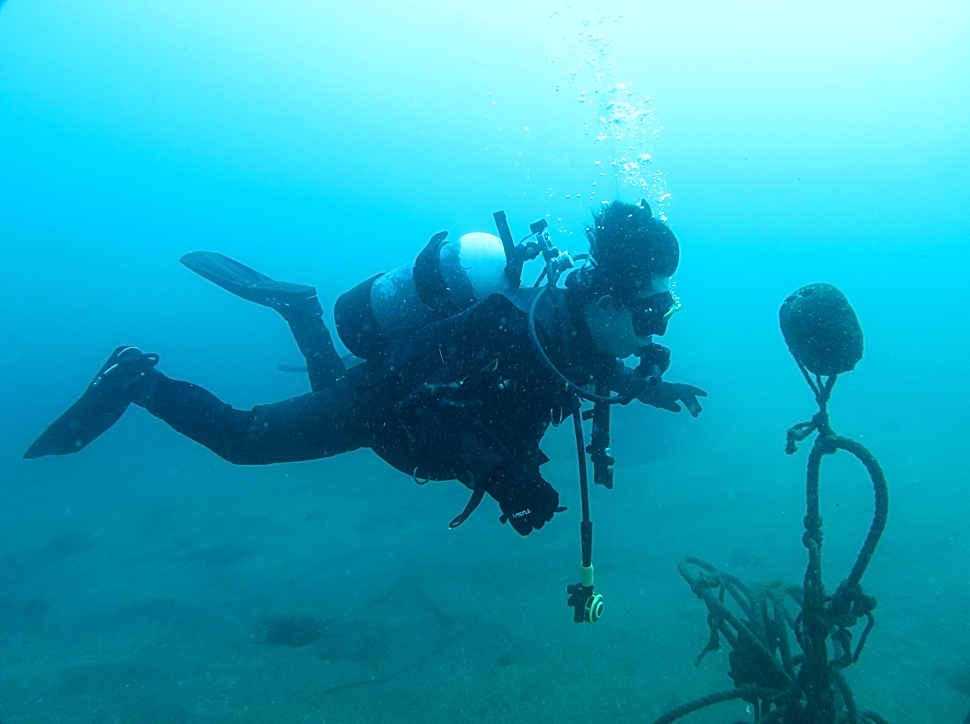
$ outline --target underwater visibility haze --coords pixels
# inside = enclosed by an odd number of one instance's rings
[[[970,497],[967,493],[970,329],[970,6],[965,2],[671,3],[594,0],[477,3],[415,2],[145,3],[6,0],[0,11],[0,722],[24,722],[649,722],[695,697],[730,688],[728,643],[693,666],[709,637],[706,609],[678,574],[677,560],[694,555],[745,581],[803,581],[807,441],[795,456],[785,456],[786,430],[818,410],[779,330],[779,308],[788,295],[809,283],[833,283],[852,304],[865,336],[865,356],[835,387],[827,409],[833,428],[878,457],[889,484],[890,519],[863,581],[877,620],[859,661],[844,673],[860,705],[894,722],[961,722],[970,710]],[[80,395],[118,344],[158,354],[165,375],[194,382],[241,410],[310,392],[300,353],[277,313],[234,297],[178,264],[188,251],[218,251],[279,280],[315,286],[331,329],[335,299],[359,282],[411,262],[434,234],[497,233],[492,213],[503,209],[517,241],[540,219],[559,249],[584,254],[591,216],[610,202],[643,200],[676,235],[681,250],[674,288],[682,306],[659,341],[673,351],[666,379],[706,390],[699,418],[634,402],[612,410],[615,487],[589,486],[597,588],[607,601],[601,622],[574,625],[564,589],[579,576],[581,504],[571,423],[548,430],[543,471],[568,509],[528,537],[517,536],[490,497],[457,530],[447,527],[469,498],[457,481],[418,485],[365,449],[321,461],[234,467],[136,407],[79,454],[24,461],[23,452]],[[833,591],[851,567],[872,518],[872,486],[861,467],[838,456],[822,465],[823,581]],[[755,721],[750,703],[735,701],[691,715],[696,722]],[[523,275],[530,285],[543,267],[532,260]]]

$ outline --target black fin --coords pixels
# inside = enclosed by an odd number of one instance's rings
[[[306,308],[306,311],[314,311],[319,307],[315,287],[277,281],[224,255],[214,252],[198,251],[185,254],[180,259],[180,263],[199,275],[235,295],[252,302],[279,310],[291,308]]]
[[[120,419],[132,400],[132,385],[158,363],[158,355],[142,353],[134,347],[122,346],[113,352],[82,396],[41,434],[22,456],[28,460],[50,455],[63,455],[78,452],[102,434]]]
[[[118,421],[130,404],[124,398],[104,400],[102,395],[94,393],[89,389],[85,394],[47,428],[27,450],[23,456],[26,460],[51,455],[64,455],[78,452],[103,433]]]

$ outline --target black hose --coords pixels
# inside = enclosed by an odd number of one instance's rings
[[[533,344],[540,357],[549,369],[558,378],[575,394],[585,400],[596,403],[615,404],[625,404],[631,401],[631,397],[619,395],[605,396],[591,393],[577,385],[559,370],[547,355],[538,338],[535,321],[535,314],[538,302],[551,286],[545,285],[537,294],[530,307],[528,315],[528,330]]]
[[[592,556],[592,524],[590,518],[588,475],[584,436],[582,427],[580,405],[577,399],[573,397],[573,415],[579,470],[582,515],[581,528],[581,539],[582,565],[587,568],[591,566]]]

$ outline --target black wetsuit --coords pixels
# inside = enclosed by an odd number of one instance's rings
[[[528,329],[528,315],[503,296],[494,294],[467,310],[429,326],[392,344],[379,357],[364,362],[324,386],[320,360],[333,359],[316,348],[322,343],[331,345],[323,323],[290,324],[319,388],[306,395],[244,411],[234,409],[200,387],[152,371],[150,391],[134,401],[179,431],[234,464],[263,464],[323,458],[367,446],[396,468],[420,479],[458,479],[470,487],[483,489],[502,503],[504,497],[519,495],[509,506],[528,505],[529,488],[548,484],[541,480],[538,467],[547,461],[538,444],[551,421],[561,419],[571,411],[572,395],[537,353]],[[537,332],[549,356],[578,383],[610,372],[618,361],[593,352],[585,326],[575,324],[576,313],[559,290],[542,300]],[[302,334],[316,335],[309,342]]]

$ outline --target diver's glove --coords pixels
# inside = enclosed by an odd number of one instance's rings
[[[520,472],[505,475],[500,479],[493,479],[484,483],[483,487],[498,502],[503,514],[500,521],[509,522],[516,531],[523,536],[541,528],[552,519],[554,514],[563,510],[559,506],[559,496],[557,491],[537,473]]]
[[[692,385],[680,383],[670,383],[661,381],[654,385],[646,388],[639,394],[637,399],[647,404],[674,412],[681,412],[681,402],[692,416],[696,418],[703,410],[697,398],[707,396],[706,391]]]

